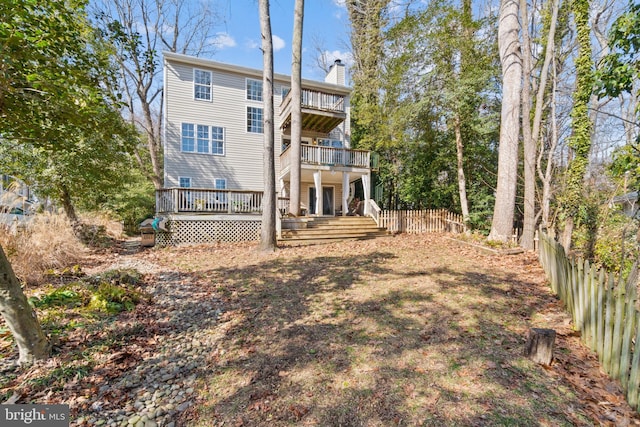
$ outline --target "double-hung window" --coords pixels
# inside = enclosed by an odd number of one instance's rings
[[[211,154],[220,155],[224,155],[224,128],[215,126],[211,126]]]
[[[247,132],[256,133],[263,133],[263,109],[259,107],[255,107],[247,106]]]
[[[259,80],[246,79],[246,99],[248,100],[261,102],[263,99],[263,82]]]
[[[181,151],[186,152],[206,154],[225,155],[224,140],[224,128],[216,126],[212,126],[188,123],[182,123],[182,132]]]
[[[209,71],[194,69],[194,98],[197,100],[202,100],[211,101],[212,89],[212,73]]]
[[[197,125],[197,153],[209,153],[210,147],[209,149],[210,144],[209,133],[209,126],[203,125]]]
[[[181,151],[186,152],[195,152],[195,137],[194,124],[184,123],[182,125],[182,132],[181,137],[182,135],[181,146]]]

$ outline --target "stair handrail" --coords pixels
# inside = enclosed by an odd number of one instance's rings
[[[369,204],[368,214],[374,219],[378,227],[380,227],[380,217],[381,209],[377,204],[374,199],[370,199],[368,200]]]

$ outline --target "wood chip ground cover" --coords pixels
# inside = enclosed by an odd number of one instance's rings
[[[400,235],[392,238],[301,247],[285,247],[272,254],[257,253],[253,244],[230,244],[147,250],[128,255],[102,254],[90,268],[97,271],[119,265],[152,265],[144,277],[148,283],[178,274],[186,289],[197,289],[198,299],[207,294],[219,299],[222,313],[217,322],[206,323],[211,344],[202,349],[202,364],[195,385],[195,404],[180,414],[177,424],[199,426],[406,426],[487,426],[638,425],[640,421],[621,396],[618,386],[601,373],[596,357],[581,345],[557,299],[552,296],[534,254],[498,255],[437,235]],[[83,329],[84,337],[104,354],[87,363],[77,356],[84,345],[80,329],[66,334],[62,353],[57,354],[54,363],[17,373],[0,383],[5,396],[18,389],[29,402],[29,390],[50,402],[78,404],[78,396],[118,378],[145,360],[156,356],[154,347],[166,332],[154,311],[161,309],[151,304],[143,304],[111,321],[109,328]],[[558,331],[555,363],[545,369],[522,356],[528,327],[549,327]],[[34,387],[34,379],[55,375],[61,378],[56,387]],[[113,400],[123,395],[112,389]],[[115,332],[130,329],[130,335]]]

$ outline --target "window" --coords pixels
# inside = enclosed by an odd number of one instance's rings
[[[257,80],[247,79],[246,82],[246,99],[254,101],[263,101],[262,94],[263,86],[262,81]]]
[[[181,151],[186,152],[195,152],[195,147],[194,136],[195,138],[194,129],[194,124],[182,123],[182,134]]]
[[[343,148],[343,144],[342,141],[334,139],[328,139],[324,138],[326,139],[318,139],[318,145],[327,147],[338,148]]]
[[[179,177],[179,186],[182,188],[191,188],[191,178],[189,177]]]
[[[218,155],[224,155],[224,129],[221,127],[211,126],[211,153]]]
[[[211,73],[210,71],[206,71],[194,69],[194,98],[198,100],[204,100],[211,101],[211,88],[212,84]]]
[[[281,89],[281,99],[284,100],[290,91],[290,88],[285,86],[282,86]]]
[[[259,133],[263,133],[263,109],[256,107],[247,107],[247,132]]]
[[[197,153],[209,153],[209,126],[197,125]]]
[[[196,125],[189,123],[182,123],[182,135],[181,152],[188,152],[205,154],[224,155],[224,128],[215,126],[201,125]]]
[[[226,190],[226,179],[219,178],[215,178],[217,179],[214,179],[214,186],[216,190]],[[226,192],[220,192],[216,194],[216,201],[220,203],[226,203],[227,201],[227,196]]]
[[[215,189],[226,189],[226,179],[218,178],[216,178],[214,183],[215,187]]]

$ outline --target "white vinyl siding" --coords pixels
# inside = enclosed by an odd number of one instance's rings
[[[263,133],[248,132],[248,107],[257,108],[258,117],[252,117],[252,128],[263,132],[262,101],[247,100],[247,79],[260,81],[260,73],[244,72],[232,67],[228,70],[218,65],[208,68],[207,62],[195,58],[193,64],[165,57],[165,111],[164,130],[165,134],[164,155],[165,184],[167,188],[180,186],[180,177],[190,177],[192,186],[212,188],[223,184],[216,179],[224,179],[226,189],[262,191],[264,187],[263,180]],[[280,98],[290,86],[290,80],[275,77],[275,141],[281,141],[283,136],[280,126]],[[195,68],[205,73],[198,76],[205,99],[209,93],[210,103],[195,99]],[[208,135],[203,131],[200,136],[200,150],[205,151],[205,139],[209,138],[208,155],[198,153],[198,125],[208,126]],[[274,149],[277,175],[280,171],[280,143]],[[183,151],[183,125],[189,125],[185,130],[189,151]],[[305,135],[310,138],[332,138],[328,135]],[[348,120],[342,127],[348,127]]]
[[[260,191],[264,188],[263,179],[263,133],[247,133],[246,108],[246,80],[249,76],[229,73],[218,70],[212,70],[212,94],[215,102],[210,103],[193,100],[193,83],[194,67],[186,64],[167,61],[166,65],[165,154],[165,187],[178,187],[178,176],[190,176],[197,187],[214,188],[214,177],[220,177],[221,172],[226,180],[227,189]],[[196,145],[197,125],[209,125],[210,153],[215,155],[198,155]],[[187,153],[181,149],[182,124],[193,124],[193,150]]]

